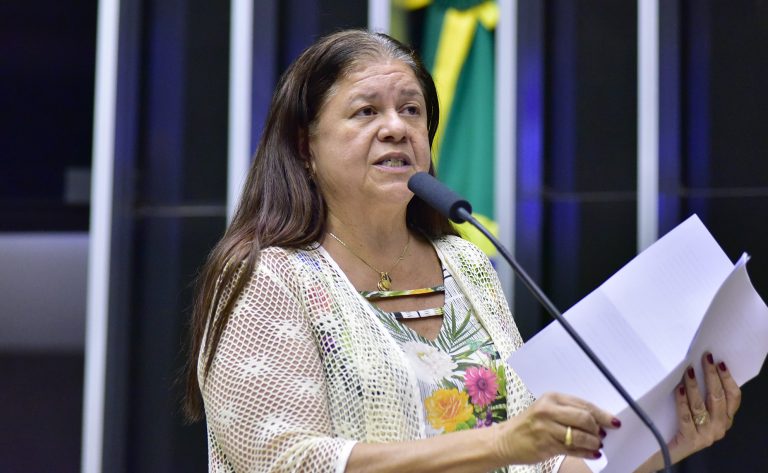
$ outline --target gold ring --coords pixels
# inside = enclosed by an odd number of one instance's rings
[[[708,412],[705,411],[704,413],[698,414],[695,415],[693,420],[694,420],[695,425],[700,426],[701,426],[707,422],[709,416]]]
[[[571,447],[573,444],[573,436],[572,427],[567,425],[566,429],[564,441],[564,445],[567,447]]]

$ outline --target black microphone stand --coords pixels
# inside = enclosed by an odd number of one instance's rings
[[[511,266],[516,274],[533,295],[560,324],[616,390],[652,433],[660,446],[664,462],[664,472],[671,473],[671,460],[667,444],[649,417],[635,401],[575,330],[561,313],[500,242],[481,224],[472,216],[471,212],[462,206],[451,209],[450,219],[458,222],[467,221],[485,235],[497,249],[504,258]]]

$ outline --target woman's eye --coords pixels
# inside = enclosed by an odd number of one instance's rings
[[[370,107],[365,107],[358,110],[356,114],[362,116],[371,116],[375,114],[374,108]]]
[[[404,112],[405,113],[409,115],[419,115],[420,110],[418,106],[414,105],[410,105],[403,108]]]

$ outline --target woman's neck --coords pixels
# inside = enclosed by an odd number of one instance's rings
[[[363,251],[367,254],[389,255],[401,251],[409,238],[406,222],[406,213],[405,209],[393,212],[385,212],[373,211],[353,213],[329,209],[326,230],[332,233],[346,244],[357,250]]]

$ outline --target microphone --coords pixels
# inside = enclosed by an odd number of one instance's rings
[[[411,177],[408,182],[408,188],[429,205],[448,218],[453,221],[460,224],[465,222],[464,214],[461,210],[465,211],[467,215],[471,216],[472,210],[470,203],[428,173],[424,172],[418,172]]]
[[[531,293],[559,323],[622,397],[655,437],[660,447],[664,462],[664,471],[671,472],[671,461],[669,451],[665,441],[652,421],[569,323],[541,289],[517,262],[508,250],[481,224],[471,214],[471,204],[428,173],[420,172],[413,175],[408,182],[408,187],[414,194],[443,215],[456,223],[468,222],[475,227],[489,239]]]

